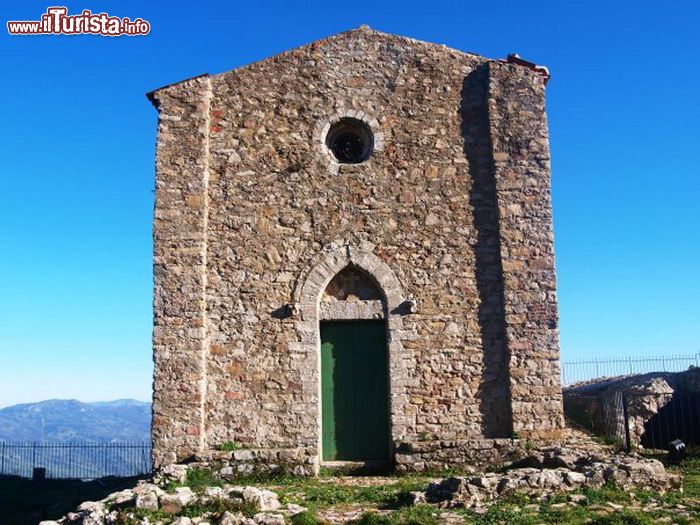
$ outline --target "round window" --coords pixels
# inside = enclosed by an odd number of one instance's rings
[[[333,154],[339,163],[348,164],[357,164],[363,162],[369,158],[372,153],[374,144],[372,131],[366,123],[360,120],[352,118],[343,118],[331,126],[327,134],[325,142],[327,146]]]

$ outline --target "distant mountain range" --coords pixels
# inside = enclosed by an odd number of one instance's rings
[[[0,441],[50,441],[61,442],[80,441],[146,441],[150,439],[151,403],[127,399],[113,401],[85,403],[74,400],[50,400],[33,403],[16,405],[0,409]]]

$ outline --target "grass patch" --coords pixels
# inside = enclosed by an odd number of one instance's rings
[[[366,512],[360,518],[352,523],[359,525],[437,525],[440,521],[440,511],[434,507],[426,505],[418,505],[411,507],[405,507],[385,515],[374,512]]]
[[[608,511],[594,510],[585,506],[576,506],[561,508],[552,508],[549,503],[544,503],[536,510],[529,512],[518,506],[500,503],[492,506],[485,514],[479,514],[467,511],[462,513],[467,525],[539,525],[543,524],[560,525],[649,525],[665,522],[685,525],[691,522],[675,513],[668,511],[660,511],[648,512],[626,509],[619,511]]]
[[[407,506],[411,500],[410,492],[423,489],[427,486],[427,480],[420,478],[397,478],[396,482],[373,486],[340,484],[330,482],[322,478],[293,479],[280,486],[273,485],[268,488],[277,492],[284,503],[296,503],[313,510],[320,509],[335,505],[364,504],[385,509],[395,509]]]
[[[517,493],[507,496],[489,508],[487,512],[478,514],[467,510],[456,510],[465,520],[465,524],[486,525],[504,524],[521,525],[552,524],[646,525],[666,521],[679,524],[692,523],[700,516],[700,457],[686,459],[677,467],[671,467],[684,475],[685,492],[673,491],[663,494],[652,491],[627,492],[610,483],[596,489],[585,488],[569,493],[556,494],[542,502],[538,497]],[[307,507],[312,512],[330,507],[358,504],[381,509],[394,509],[387,515],[370,512],[357,521],[362,525],[397,525],[406,523],[421,525],[432,519],[430,512],[440,514],[434,507],[428,506],[409,507],[410,492],[424,489],[431,479],[423,473],[420,477],[415,475],[397,476],[384,484],[374,486],[337,484],[323,478],[293,479],[282,485],[268,487],[279,493],[282,501],[296,503]],[[668,506],[683,504],[696,513],[692,519],[688,520],[672,509],[658,509],[643,511],[627,508],[635,504],[647,505],[651,503]],[[559,505],[568,501],[572,494],[585,495],[586,499],[581,504]],[[621,510],[610,507],[609,503],[624,506]]]
[[[229,452],[236,451],[241,449],[240,445],[236,443],[231,441],[227,441],[218,445],[217,450],[221,451],[225,451]]]
[[[320,525],[322,522],[314,512],[306,511],[291,516],[290,521],[291,525]]]
[[[659,523],[658,519],[660,516],[650,513],[645,513],[638,511],[623,511],[595,517],[589,523],[593,525],[654,525]],[[688,522],[675,515],[672,522],[678,525]]]
[[[312,479],[310,478],[301,478],[292,474],[284,465],[277,470],[270,472],[263,472],[257,471],[247,474],[240,474],[234,477],[227,478],[226,483],[238,485],[275,486],[283,486],[291,484],[295,484],[304,479]]]
[[[700,455],[694,455],[684,459],[677,465],[666,465],[669,470],[683,475],[683,482],[684,496],[691,498],[700,499]]]
[[[172,492],[176,488],[186,486],[197,492],[201,492],[207,487],[213,486],[218,487],[223,486],[223,480],[219,477],[217,473],[210,469],[204,469],[198,468],[196,469],[188,469],[185,480],[182,482],[170,482],[165,486],[166,491]]]
[[[590,488],[584,488],[579,492],[587,496],[589,504],[603,504],[609,502],[620,504],[622,505],[631,503],[632,499],[630,494],[624,491],[613,484],[608,484],[596,489]]]
[[[536,525],[543,522],[538,517],[523,512],[519,507],[506,504],[497,504],[492,506],[483,515],[468,511],[459,513],[464,516],[466,524],[483,525],[500,525],[504,524],[517,525]]]

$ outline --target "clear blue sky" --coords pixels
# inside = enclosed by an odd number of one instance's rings
[[[700,351],[700,211],[700,132],[700,5],[696,2],[443,2],[437,1],[292,3],[279,1],[155,2],[81,0],[67,3],[70,13],[84,9],[151,21],[152,33],[145,37],[52,36],[34,37],[8,36],[5,21],[38,18],[52,2],[5,0],[3,4],[0,55],[2,115],[0,130],[1,189],[0,197],[0,406],[55,397],[95,400],[123,397],[149,399],[151,375],[151,231],[156,113],[144,96],[148,90],[205,72],[218,73],[361,24],[497,58],[512,52],[549,67],[554,75],[547,89],[553,163],[553,193],[563,358],[694,353]]]

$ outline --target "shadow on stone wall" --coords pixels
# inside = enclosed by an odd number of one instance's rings
[[[468,162],[471,185],[470,200],[477,237],[475,249],[476,265],[476,279],[480,302],[478,314],[483,352],[483,370],[480,388],[479,405],[483,423],[483,436],[489,438],[510,437],[512,433],[512,417],[510,397],[508,352],[506,342],[503,274],[500,254],[499,217],[488,118],[488,65],[482,65],[465,77],[462,88],[461,119],[465,154]]]

